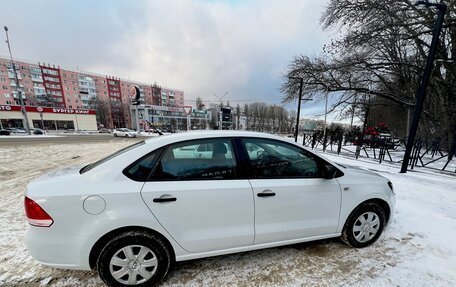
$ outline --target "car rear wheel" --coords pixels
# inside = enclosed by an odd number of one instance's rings
[[[383,231],[385,224],[385,211],[378,205],[374,203],[369,203],[358,207],[351,213],[345,224],[341,237],[342,241],[352,247],[361,248],[369,246],[378,239]]]
[[[129,137],[128,134],[124,134],[126,135],[124,137],[128,138]]]
[[[159,237],[143,232],[128,232],[115,237],[109,241],[101,252],[98,259],[97,268],[101,279],[109,286],[155,286],[166,276],[170,269],[172,260],[170,252],[166,245]]]
[[[114,137],[117,137],[118,136],[115,132],[114,135]]]

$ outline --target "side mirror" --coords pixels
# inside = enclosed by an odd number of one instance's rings
[[[329,164],[325,164],[324,169],[323,177],[326,179],[333,179],[336,175],[338,171],[335,167]]]

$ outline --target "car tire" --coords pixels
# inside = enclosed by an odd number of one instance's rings
[[[156,286],[167,275],[171,268],[173,260],[169,249],[162,239],[146,232],[136,231],[124,233],[115,237],[107,243],[101,252],[97,262],[97,268],[100,278],[109,286]],[[140,258],[142,252],[144,258]],[[155,266],[151,265],[155,262]]]
[[[125,137],[128,138],[129,137],[128,134],[125,134]]]
[[[342,231],[341,240],[349,246],[357,248],[364,248],[374,243],[379,238],[383,231],[386,221],[385,211],[378,205],[374,203],[367,203],[358,207],[351,213],[346,222]]]
[[[115,138],[116,137],[119,136],[115,133],[113,134]]]

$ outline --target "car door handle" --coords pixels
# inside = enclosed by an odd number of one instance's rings
[[[153,202],[159,203],[168,202],[173,202],[177,200],[175,197],[161,197],[159,198],[155,198],[154,197]]]
[[[269,190],[265,190],[267,191],[264,191],[260,193],[257,194],[258,197],[271,197],[276,195],[276,193]]]

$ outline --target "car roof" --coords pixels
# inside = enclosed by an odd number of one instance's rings
[[[166,145],[172,143],[196,139],[214,138],[221,137],[249,137],[266,138],[279,140],[284,141],[288,141],[284,137],[276,136],[276,135],[258,132],[245,131],[225,130],[206,130],[204,131],[192,131],[184,132],[156,137],[150,138],[145,141],[147,145]]]

